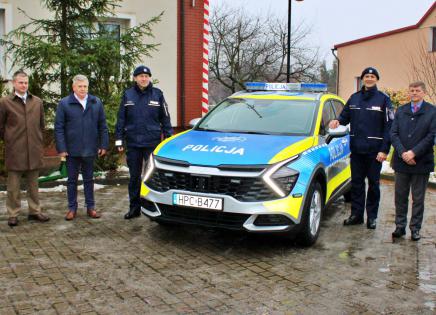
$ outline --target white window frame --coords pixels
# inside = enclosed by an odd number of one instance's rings
[[[436,27],[430,27],[429,38],[429,52],[436,52],[436,41]]]
[[[362,80],[360,76],[356,76],[354,82],[355,92],[357,92],[361,89],[362,85]]]
[[[4,11],[4,30],[5,34],[8,34],[11,30],[12,32],[12,4],[0,3],[0,9]],[[0,73],[3,78],[3,79],[10,80],[12,79],[11,64],[10,60],[4,56],[3,60],[0,60]]]

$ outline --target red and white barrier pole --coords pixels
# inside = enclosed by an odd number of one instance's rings
[[[208,111],[208,87],[209,65],[208,57],[209,51],[209,36],[210,32],[209,17],[209,0],[204,0],[204,17],[203,26],[204,24],[203,31],[203,63],[202,76],[203,74],[202,83],[202,115],[204,116]]]

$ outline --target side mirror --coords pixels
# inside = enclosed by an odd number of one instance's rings
[[[343,137],[349,134],[349,131],[348,126],[343,126],[341,125],[334,129],[329,129],[327,130],[327,134],[326,143],[328,144],[335,138]]]
[[[190,119],[189,126],[192,128],[194,128],[197,123],[202,119],[200,118],[195,118],[191,120]]]

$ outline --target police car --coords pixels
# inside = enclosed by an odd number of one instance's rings
[[[328,122],[338,117],[345,103],[339,96],[327,93],[327,85],[316,83],[254,83],[247,83],[245,90],[232,95],[219,104],[204,117],[192,122],[193,128],[167,139],[158,146],[150,157],[144,171],[141,193],[142,212],[151,219],[162,224],[182,223],[253,232],[278,232],[296,236],[302,245],[312,245],[319,235],[321,217],[326,206],[338,197],[349,191],[351,174],[349,160],[350,154],[348,128],[340,127],[334,130],[328,130]]]

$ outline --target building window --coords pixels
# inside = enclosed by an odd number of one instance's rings
[[[355,78],[355,92],[359,91],[361,89],[362,85],[362,81],[360,77],[360,76],[356,77]]]
[[[11,4],[4,3],[0,3],[0,37],[2,38],[12,30],[12,8]],[[4,79],[8,80],[11,79],[10,67],[11,67],[10,61],[6,57],[6,51],[4,46],[0,45],[0,76]]]
[[[117,23],[99,23],[99,31],[106,36],[115,40],[115,41],[119,41],[120,40],[121,32],[121,25]]]
[[[436,52],[436,27],[434,27],[432,28],[431,41],[432,45],[431,46],[431,50],[432,52]]]

